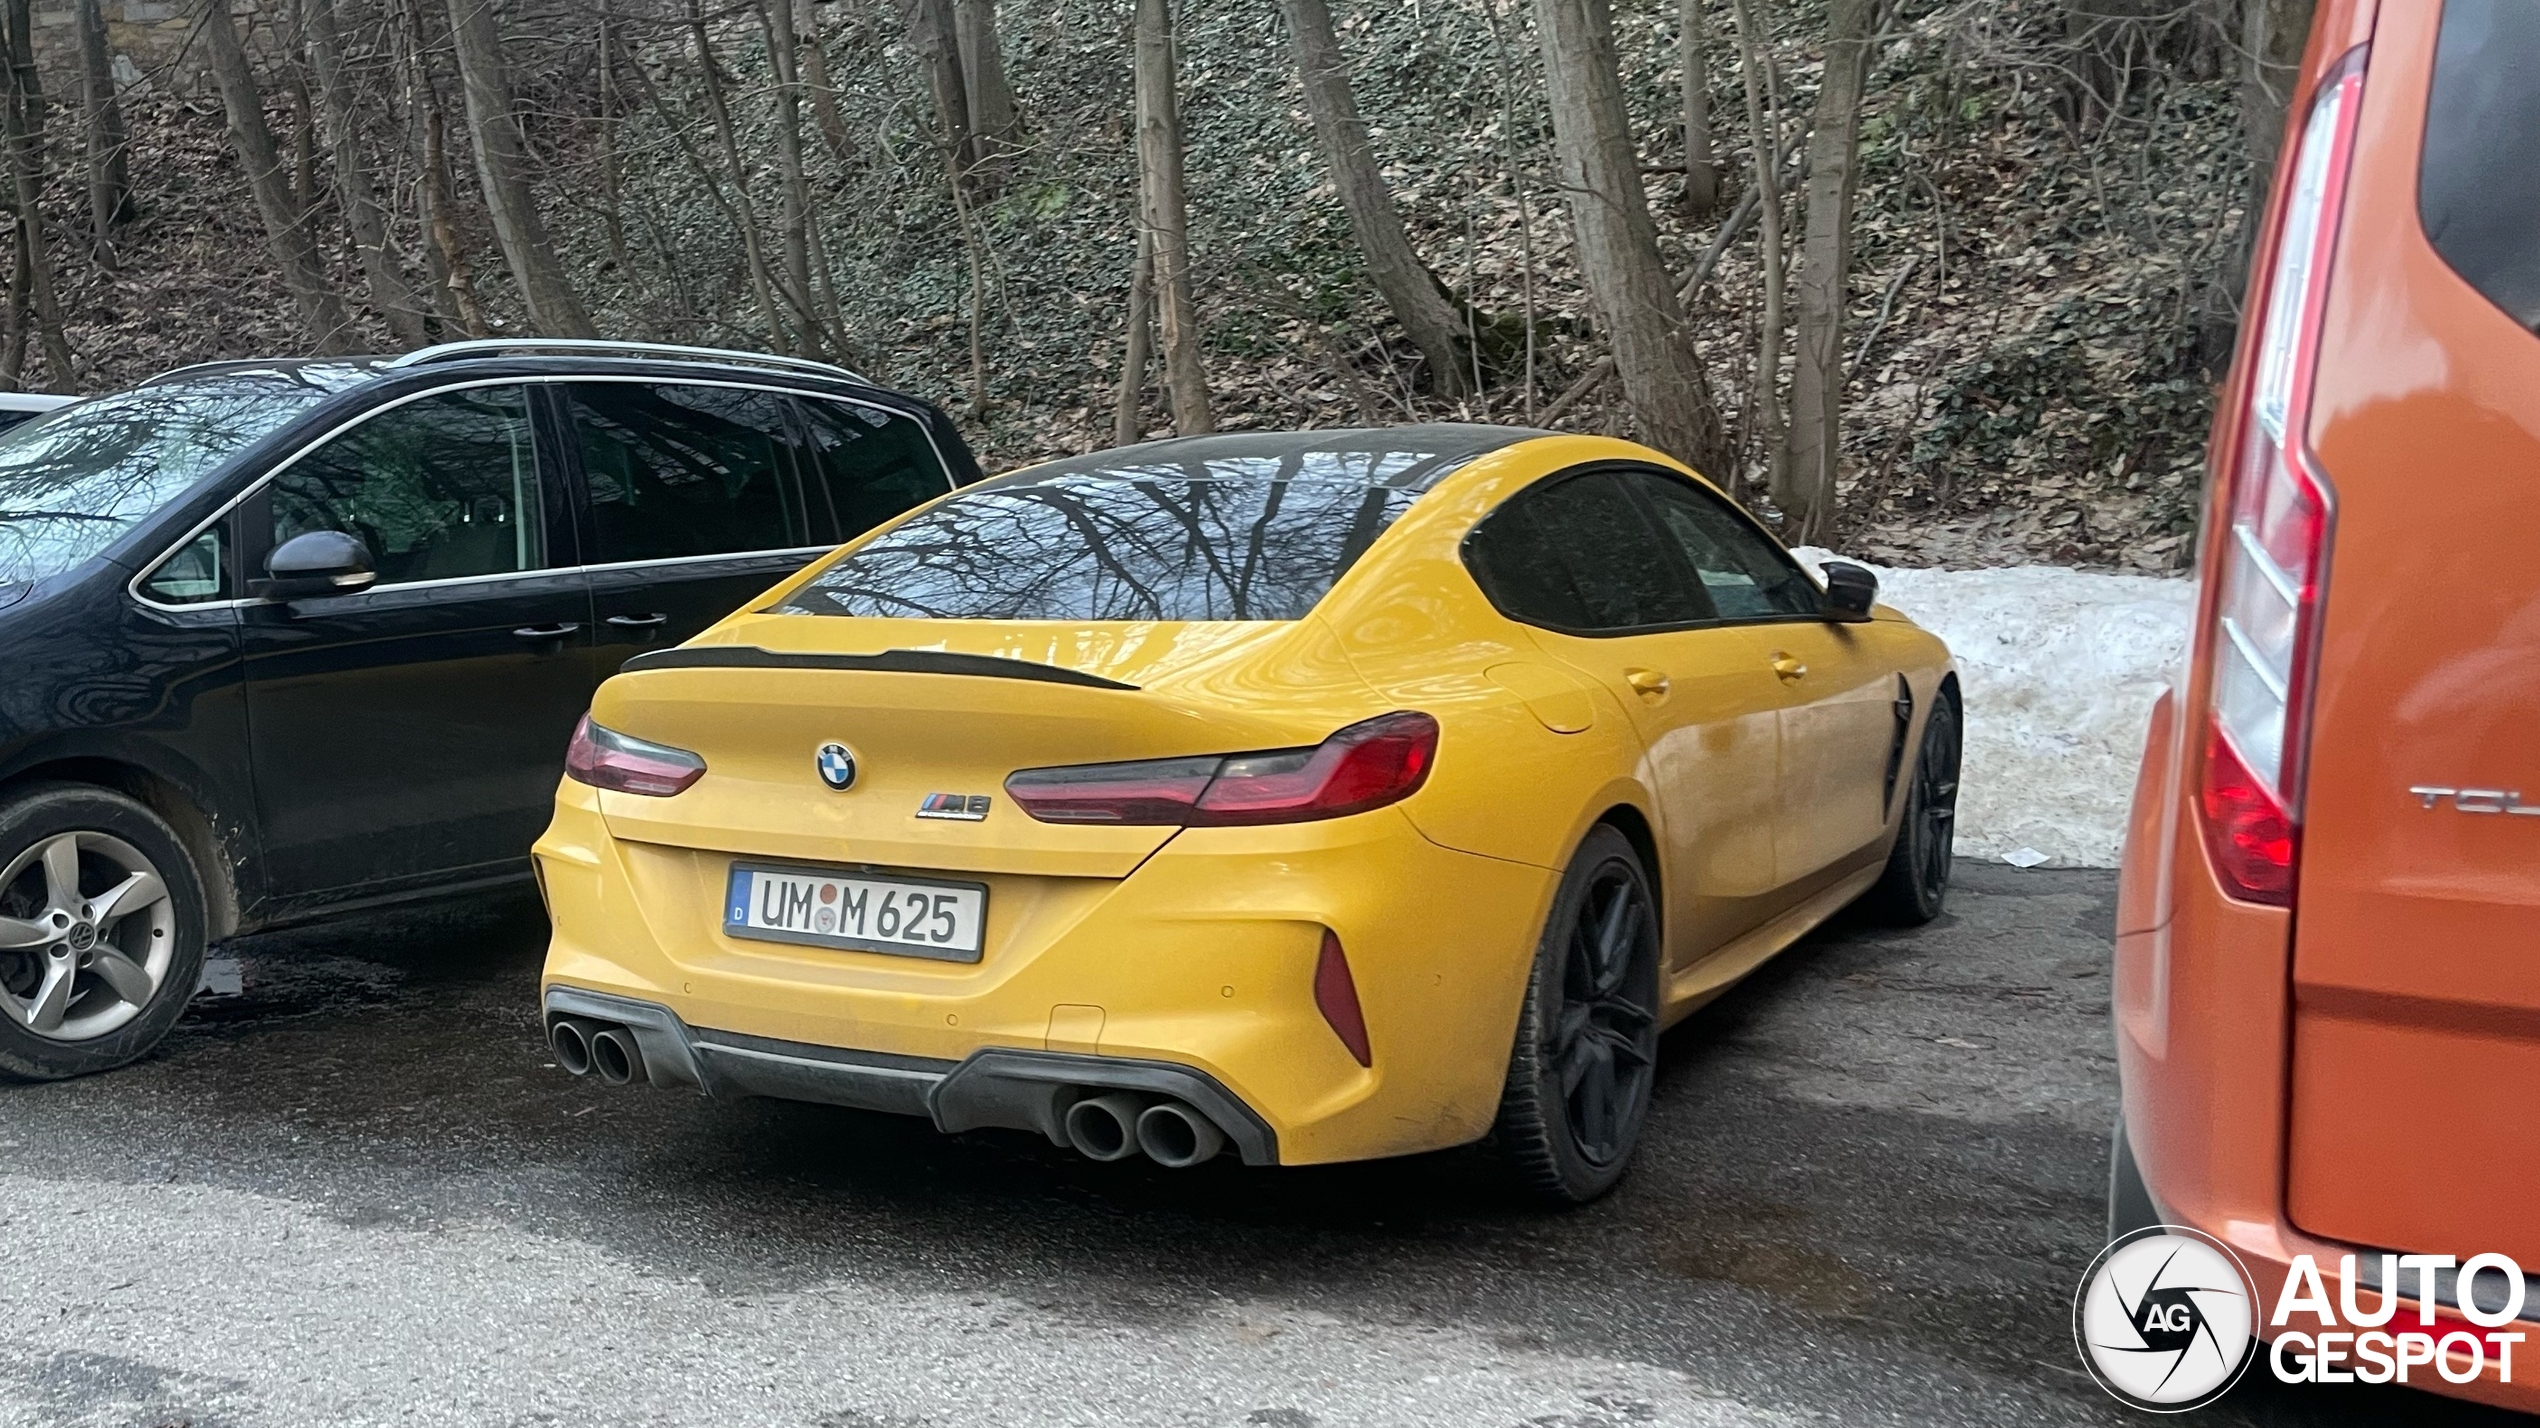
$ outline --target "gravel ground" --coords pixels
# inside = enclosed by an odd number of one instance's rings
[[[1910,935],[1845,924],[1814,937],[1668,1037],[1651,1134],[1624,1189],[1585,1212],[1547,1216],[1508,1204],[1467,1154],[1299,1172],[1088,1164],[1019,1134],[941,1138],[919,1123],[822,1108],[605,1089],[552,1069],[537,1039],[533,993],[543,930],[530,906],[410,913],[245,944],[245,994],[202,1004],[159,1057],[124,1074],[0,1092],[0,1425],[735,1425],[1172,1424],[1605,1428],[1646,1424],[2098,1424],[2129,1420],[2078,1369],[2068,1327],[2074,1282],[2096,1249],[2115,1075],[2106,1032],[2111,875],[1966,865],[1945,919]],[[2224,1424],[2519,1423],[2407,1393],[2250,1383],[2198,1419]]]

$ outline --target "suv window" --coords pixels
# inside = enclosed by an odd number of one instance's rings
[[[589,562],[598,564],[800,548],[814,544],[792,485],[785,398],[756,388],[611,382],[574,384],[570,389],[570,410],[594,519],[594,549]]]
[[[2430,241],[2451,268],[2525,327],[2540,331],[2540,165],[2532,154],[2532,136],[2540,133],[2540,6],[2529,0],[2447,0],[2443,8],[2420,169],[2420,217]]]
[[[945,493],[953,485],[923,429],[914,420],[872,407],[805,397],[798,400],[806,423],[805,499],[815,540],[846,541],[917,505]]]
[[[504,385],[439,393],[387,410],[296,461],[272,481],[268,496],[274,545],[309,531],[333,530],[355,535],[370,549],[380,585],[534,570],[547,565],[532,430],[524,388]]]
[[[1607,470],[1560,478],[1525,491],[1486,518],[1465,541],[1466,562],[1483,590],[1502,614],[1523,622],[1586,634],[1695,623],[1714,618],[1709,601],[1685,579],[1685,568],[1626,484],[1639,474]]]
[[[216,522],[167,558],[147,578],[141,587],[151,598],[165,604],[199,603],[228,597],[222,552],[224,522]]]
[[[1689,562],[1718,616],[1728,622],[1818,615],[1823,607],[1818,588],[1791,559],[1718,497],[1686,481],[1655,473],[1635,473],[1634,484],[1652,501],[1662,525]]]

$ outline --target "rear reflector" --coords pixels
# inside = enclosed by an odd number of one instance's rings
[[[1337,934],[1327,929],[1323,933],[1314,982],[1315,999],[1321,1014],[1358,1064],[1365,1068],[1372,1065],[1370,1041],[1350,968]]]
[[[655,797],[673,796],[694,784],[707,769],[704,760],[693,752],[643,740],[597,725],[586,714],[576,727],[567,751],[566,772],[571,779],[605,790]]]
[[[1193,827],[1261,825],[1334,818],[1371,810],[1405,799],[1422,786],[1434,760],[1439,731],[1435,719],[1421,712],[1396,712],[1351,725],[1312,747],[1251,753],[1022,770],[1006,779],[1005,790],[1031,818],[1054,823],[1173,825]]]

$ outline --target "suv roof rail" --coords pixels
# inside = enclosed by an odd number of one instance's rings
[[[699,346],[599,339],[489,338],[449,342],[421,348],[390,359],[384,365],[390,368],[404,368],[510,351],[555,351],[626,357],[664,357],[755,364],[843,377],[862,383],[867,380],[846,367],[813,359]]]

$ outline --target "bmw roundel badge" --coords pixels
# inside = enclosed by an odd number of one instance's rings
[[[832,790],[845,791],[853,785],[857,776],[857,764],[852,752],[842,743],[833,741],[821,744],[816,752],[815,765],[821,781]]]

